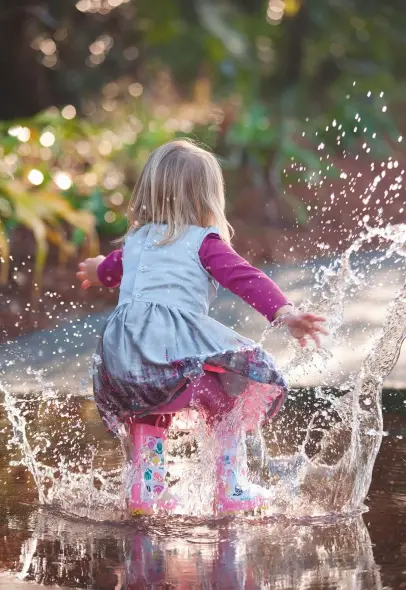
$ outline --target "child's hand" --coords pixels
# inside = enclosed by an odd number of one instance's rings
[[[282,324],[287,326],[292,336],[299,342],[300,346],[305,347],[307,343],[307,338],[311,339],[316,343],[317,347],[320,347],[320,334],[328,335],[328,331],[321,325],[326,321],[324,317],[311,313],[300,312],[292,311],[280,317],[280,321]]]
[[[77,278],[81,281],[81,288],[87,289],[93,286],[101,286],[101,283],[98,278],[97,269],[100,264],[105,258],[104,256],[100,255],[94,258],[88,258],[83,262],[79,263],[79,270],[76,274]]]

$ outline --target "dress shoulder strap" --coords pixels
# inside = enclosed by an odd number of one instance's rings
[[[196,250],[198,252],[204,240],[207,236],[211,234],[215,234],[219,235],[219,233],[220,233],[218,228],[214,226],[210,226],[206,228],[199,228],[200,230],[197,237]]]

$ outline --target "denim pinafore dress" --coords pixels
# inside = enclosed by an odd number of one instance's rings
[[[108,429],[117,434],[119,426],[133,416],[141,417],[159,411],[159,407],[175,399],[193,379],[201,378],[205,366],[209,365],[229,375],[238,377],[239,385],[233,389],[233,379],[223,379],[228,395],[238,395],[249,386],[260,384],[278,388],[279,394],[272,397],[269,410],[274,414],[283,402],[286,391],[286,384],[273,359],[262,347],[216,321],[208,315],[210,305],[216,296],[217,284],[201,264],[198,252],[207,234],[218,233],[218,228],[189,226],[176,241],[160,246],[167,226],[148,224],[130,234],[126,240],[123,251],[123,272],[118,305],[109,318],[99,341],[94,364],[94,386],[95,400],[102,418]]]

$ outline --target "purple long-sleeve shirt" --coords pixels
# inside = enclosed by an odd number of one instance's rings
[[[216,234],[209,234],[204,240],[199,251],[199,255],[202,265],[221,286],[228,289],[254,308],[270,321],[274,319],[275,312],[283,306],[291,304],[277,285],[264,273],[258,269],[253,267]],[[122,250],[116,250],[107,256],[97,269],[100,282],[107,287],[113,288],[120,285],[123,272],[122,259]]]

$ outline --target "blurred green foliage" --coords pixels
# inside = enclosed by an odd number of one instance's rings
[[[33,233],[37,247],[34,279],[40,285],[49,243],[59,248],[61,261],[76,254],[79,248],[85,247],[87,253],[95,255],[98,251],[98,234],[104,234],[115,238],[126,230],[125,206],[130,194],[131,186],[151,149],[174,136],[173,132],[169,132],[155,119],[144,124],[141,120],[124,112],[107,126],[77,117],[73,106],[69,105],[61,112],[56,107],[27,120],[0,124],[0,147],[3,156],[0,171],[0,247],[3,261],[1,279],[3,283],[7,281],[9,252],[7,234],[18,225],[24,226]]]
[[[225,0],[168,0],[164,3],[147,0],[90,0],[43,2],[41,11],[34,11],[28,0],[31,46],[41,67],[49,74],[46,89],[50,104],[58,104],[29,119],[3,123],[0,127],[0,246],[4,260],[9,256],[7,235],[16,224],[26,225],[34,233],[37,243],[36,279],[39,283],[49,241],[59,247],[62,260],[87,244],[91,252],[97,249],[96,232],[114,237],[125,231],[125,205],[138,174],[150,151],[173,136],[190,135],[209,145],[221,158],[224,168],[238,174],[244,169],[253,183],[260,185],[265,195],[264,218],[275,224],[275,208],[267,208],[267,202],[283,200],[292,210],[299,224],[306,224],[306,211],[288,187],[301,179],[312,185],[327,175],[334,175],[334,156],[359,151],[361,144],[368,144],[369,157],[383,157],[398,138],[398,124],[387,111],[386,98],[402,124],[400,106],[405,90],[404,54],[406,41],[404,33],[405,13],[401,0],[384,5],[376,0]],[[5,282],[8,271],[3,263],[2,278]]]

